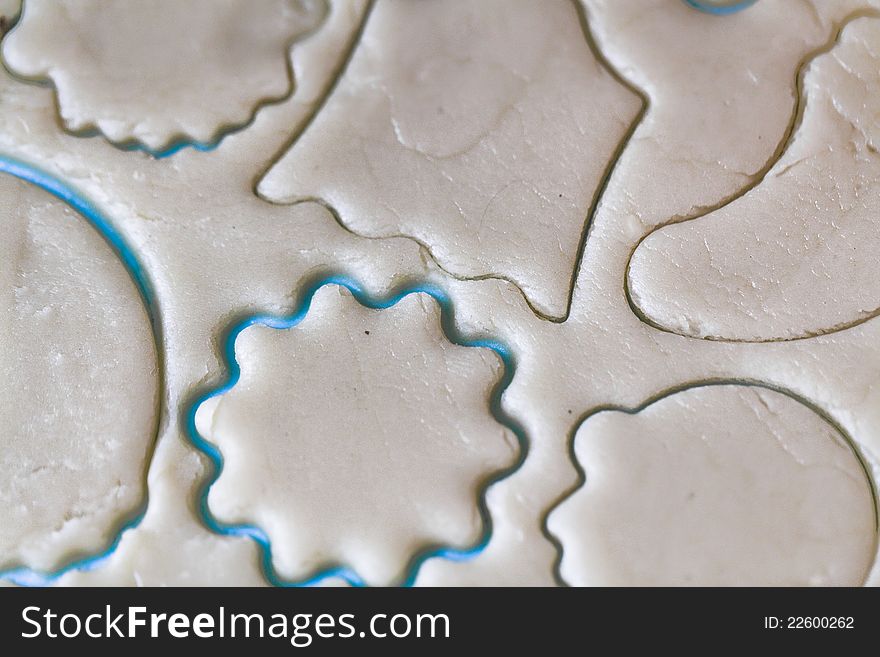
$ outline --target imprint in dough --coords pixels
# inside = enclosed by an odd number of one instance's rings
[[[256,3],[243,0],[140,0],[136,2],[103,2],[99,0],[28,0],[18,25],[3,42],[3,58],[13,73],[30,79],[50,79],[57,90],[58,109],[66,129],[77,134],[98,129],[110,142],[127,145],[139,142],[155,153],[171,148],[177,141],[194,141],[203,146],[213,145],[223,133],[247,124],[261,105],[287,97],[293,85],[287,53],[291,43],[315,29],[327,14],[325,0],[266,0]]]
[[[876,316],[880,305],[880,283],[876,262],[880,247],[880,102],[880,20],[866,18],[849,23],[835,48],[813,61],[803,79],[804,108],[802,120],[786,152],[756,188],[730,204],[696,219],[663,227],[646,237],[635,251],[628,270],[627,283],[632,302],[647,321],[661,329],[693,337],[743,341],[796,339],[843,329]]]
[[[384,585],[403,581],[414,558],[425,548],[442,544],[464,549],[479,541],[485,528],[476,500],[486,479],[516,462],[519,449],[515,434],[490,413],[490,396],[504,366],[493,350],[452,344],[441,329],[439,304],[425,294],[410,294],[389,308],[378,310],[362,306],[346,288],[326,284],[315,293],[305,317],[288,331],[260,324],[248,326],[235,339],[235,357],[241,373],[233,387],[200,403],[196,411],[196,431],[220,450],[224,466],[208,497],[209,512],[226,525],[255,525],[264,531],[272,545],[273,568],[287,580],[301,581],[336,563],[349,567],[367,584]]]
[[[4,231],[0,244],[0,423],[4,427],[0,447],[0,571],[19,566],[45,571],[54,570],[71,557],[94,553],[106,546],[118,525],[136,510],[145,496],[144,475],[157,428],[159,377],[154,339],[143,301],[128,271],[94,228],[65,205],[31,185],[5,174],[0,175],[0,214]]]
[[[440,0],[428,4],[378,1],[369,16],[363,36],[343,77],[309,127],[261,181],[257,192],[270,202],[287,203],[318,198],[334,207],[344,225],[355,233],[373,237],[404,235],[424,243],[442,267],[459,277],[501,277],[516,283],[539,313],[556,318],[566,315],[571,282],[585,221],[609,160],[638,112],[641,100],[606,71],[590,50],[575,7],[567,0],[540,3],[487,0],[476,3]]]
[[[877,524],[872,488],[863,465],[842,433],[810,408],[785,394],[758,387],[729,384],[697,387],[674,393],[633,412],[603,411],[588,418],[576,432],[574,450],[586,481],[548,515],[548,529],[562,544],[560,575],[571,585],[858,585],[863,581],[875,557]]]

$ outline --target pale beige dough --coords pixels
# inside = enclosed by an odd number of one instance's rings
[[[0,16],[6,20],[7,29],[10,24],[20,12],[21,0],[0,0]]]
[[[57,129],[53,91],[0,75],[0,151],[34,163],[83,189],[113,220],[142,257],[154,280],[160,307],[168,369],[159,442],[149,470],[150,504],[143,522],[123,535],[119,548],[99,569],[65,575],[62,584],[263,584],[257,549],[251,540],[214,535],[201,522],[191,500],[211,472],[206,460],[187,442],[181,412],[200,393],[222,382],[224,371],[217,344],[222,331],[246,314],[290,311],[304,281],[334,270],[353,275],[374,293],[383,294],[397,284],[425,279],[447,290],[455,309],[455,323],[465,333],[501,339],[516,356],[518,370],[501,403],[528,431],[529,449],[523,466],[485,492],[493,533],[487,548],[468,562],[432,558],[421,567],[416,584],[553,584],[557,549],[544,533],[544,515],[577,480],[567,449],[568,439],[584,415],[603,405],[634,407],[672,387],[716,378],[764,381],[788,389],[818,406],[854,437],[876,478],[880,433],[880,323],[873,322],[810,340],[756,344],[711,342],[658,331],[634,315],[623,293],[627,261],[640,238],[671,217],[696,214],[744,191],[773,160],[796,106],[795,78],[802,61],[831,40],[835,27],[859,2],[762,1],[742,13],[723,18],[706,16],[675,0],[652,6],[643,0],[588,4],[589,27],[601,52],[635,84],[645,87],[651,105],[614,168],[592,223],[568,321],[557,325],[534,314],[515,285],[499,279],[461,280],[445,274],[411,238],[365,239],[344,230],[320,204],[276,205],[255,198],[254,185],[299,135],[343,61],[362,18],[363,2],[333,1],[327,23],[291,51],[298,86],[290,100],[262,108],[249,128],[227,137],[214,153],[185,150],[163,161],[118,150],[102,139],[79,139]],[[677,97],[693,87],[686,123],[676,117]],[[552,259],[555,242],[535,242],[535,252]],[[651,66],[653,82],[637,74]],[[876,567],[867,582],[880,583]],[[343,117],[357,122],[356,108]],[[493,174],[480,168],[474,179]]]
[[[696,585],[737,586],[860,585],[874,559],[877,519],[869,480],[853,449],[839,431],[812,410],[786,395],[760,388],[740,386],[711,386],[677,392],[631,414],[620,411],[604,411],[587,419],[575,435],[575,455],[584,471],[585,482],[548,516],[548,528],[562,542],[561,575],[571,585]]]
[[[15,74],[29,78],[48,79],[56,86],[58,109],[66,129],[76,132],[98,129],[112,142],[136,141],[156,150],[168,147],[178,138],[211,143],[225,130],[243,125],[251,119],[259,105],[284,97],[291,89],[287,51],[292,42],[317,27],[326,13],[325,0],[185,0],[139,0],[135,2],[103,2],[99,0],[27,0],[18,25],[3,43],[3,59]]]
[[[236,338],[235,352],[242,376],[232,389],[202,404],[196,417],[201,435],[217,445],[224,457],[224,470],[208,496],[211,510],[222,521],[232,524],[255,524],[266,531],[272,542],[276,568],[289,579],[304,579],[328,564],[339,563],[349,566],[370,584],[386,585],[405,579],[408,562],[424,547],[440,545],[469,549],[480,540],[484,527],[476,502],[484,481],[515,462],[518,449],[515,435],[490,414],[490,392],[501,376],[502,361],[491,349],[452,345],[441,330],[439,305],[426,295],[409,295],[387,310],[373,310],[360,305],[346,289],[328,285],[317,291],[305,320],[287,331],[255,324]]]
[[[211,154],[186,149],[173,157],[159,160],[113,147],[103,139],[82,139],[58,130],[52,88],[23,84],[6,74],[0,75],[0,152],[37,165],[77,188],[110,218],[137,254],[154,283],[167,367],[159,435],[148,473],[149,505],[141,523],[121,536],[119,546],[98,569],[70,571],[59,580],[61,585],[265,585],[256,547],[249,539],[217,536],[204,526],[190,501],[210,471],[206,460],[191,445],[181,424],[182,413],[198,387],[219,380],[224,370],[216,349],[216,334],[242,313],[270,309],[282,312],[301,279],[323,269],[340,266],[377,287],[409,262],[419,262],[417,249],[400,255],[396,240],[386,244],[355,239],[318,206],[278,210],[253,195],[254,174],[270,164],[273,155],[309,115],[357,30],[364,4],[358,0],[335,2],[325,24],[291,54],[298,82],[293,98],[261,110],[250,129],[231,135]]]
[[[803,79],[803,117],[788,149],[755,189],[722,208],[692,221],[661,228],[649,236],[637,247],[630,265],[628,283],[633,302],[649,321],[669,331],[693,336],[748,341],[797,338],[847,327],[876,315],[880,306],[880,279],[875,259],[880,249],[880,121],[880,19],[866,18],[853,22],[842,32],[841,41],[831,52],[812,61]]]
[[[424,243],[443,268],[460,277],[496,276],[516,282],[538,312],[558,319],[566,315],[576,256],[589,209],[608,162],[641,106],[639,97],[615,80],[590,51],[575,6],[568,0],[544,2],[493,0],[471,3],[449,0],[415,3],[377,1],[350,64],[315,120],[259,184],[260,195],[279,204],[317,197],[333,206],[344,225],[356,233],[372,236],[407,235]]]
[[[569,320],[559,326],[527,319],[511,301],[488,316],[472,288],[454,297],[461,317],[491,328],[511,345],[519,360],[517,375],[505,395],[505,406],[525,422],[531,447],[523,467],[488,491],[487,501],[493,520],[493,537],[486,549],[471,561],[456,564],[434,558],[421,568],[418,584],[549,584],[557,552],[544,533],[544,514],[577,479],[566,450],[567,439],[585,413],[605,405],[635,406],[675,386],[712,379],[743,379],[771,382],[815,403],[837,420],[865,451],[875,480],[880,442],[880,324],[872,321],[848,331],[814,339],[787,343],[733,344],[686,338],[656,330],[635,316],[624,295],[626,264],[640,238],[673,216],[688,216],[743,192],[770,163],[796,108],[796,77],[802,63],[833,40],[837,27],[861,2],[760,1],[747,10],[727,17],[708,16],[679,2],[611,1],[589,0],[586,5],[591,32],[612,65],[649,94],[650,106],[614,167],[588,235]],[[868,581],[876,584],[880,575],[875,567]]]
[[[129,274],[105,241],[84,219],[46,193],[7,174],[0,174],[0,215],[4,231],[0,246],[0,425],[4,426],[0,447],[0,570],[21,565],[42,570],[53,570],[72,557],[101,551],[111,540],[119,525],[144,502],[146,467],[156,439],[160,380],[156,349],[146,309]]]

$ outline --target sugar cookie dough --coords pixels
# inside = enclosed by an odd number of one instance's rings
[[[782,394],[761,388],[728,385],[696,388],[675,393],[633,413],[606,410],[587,419],[575,435],[575,455],[584,472],[585,482],[548,517],[548,528],[563,545],[560,572],[566,582],[576,585],[756,585],[760,586],[859,585],[872,562],[876,545],[877,520],[872,488],[863,467],[841,433],[809,408]]]
[[[880,248],[880,100],[876,91],[880,82],[880,55],[873,45],[880,43],[880,19],[864,18],[847,25],[834,49],[810,62],[803,79],[803,114],[786,152],[752,191],[719,209],[692,221],[666,226],[649,235],[636,249],[629,270],[628,282],[632,300],[649,321],[665,329],[697,337],[753,341],[798,338],[842,329],[876,316],[880,310],[880,285],[875,258]]]
[[[18,25],[3,43],[3,59],[15,74],[32,79],[49,79],[57,89],[58,110],[67,130],[80,132],[97,129],[112,142],[125,143],[138,142],[155,151],[170,147],[177,138],[210,144],[220,136],[221,131],[246,124],[261,103],[280,99],[292,91],[287,52],[290,44],[318,26],[326,13],[325,0],[186,0],[139,0],[135,2],[103,2],[99,0],[27,0]]]
[[[880,323],[872,315],[872,99],[880,15],[871,0],[762,0],[729,16],[704,13],[679,0],[606,0],[463,3],[445,0],[295,3],[307,12],[265,28],[264,3],[218,4],[216,23],[187,13],[199,3],[176,3],[168,15],[116,8],[82,28],[117,46],[131,26],[118,20],[202,22],[191,38],[236,59],[202,57],[205,76],[178,66],[161,98],[144,91],[153,67],[122,81],[104,76],[113,48],[86,53],[75,40],[56,38],[61,3],[31,2],[0,48],[0,167],[47,175],[88,200],[134,253],[151,288],[155,336],[130,276],[93,227],[45,193],[11,178],[0,209],[19,220],[45,204],[46,228],[35,267],[69,288],[62,322],[46,324],[36,286],[17,299],[15,280],[0,292],[38,329],[0,333],[2,344],[32,345],[30,358],[4,348],[4,409],[33,418],[54,409],[84,432],[73,443],[27,442],[33,452],[87,470],[99,461],[91,446],[112,443],[83,508],[96,523],[82,539],[52,534],[56,519],[36,533],[25,555],[15,535],[40,515],[0,524],[9,546],[0,581],[23,585],[268,585],[281,583],[459,585],[578,585],[599,582],[716,581],[720,566],[743,581],[768,581],[768,572],[805,584],[880,583],[870,484],[880,473]],[[648,440],[661,427],[700,485],[722,503],[734,489],[749,512],[718,527],[706,502],[690,524],[708,540],[694,543],[691,573],[662,551],[682,537],[678,511],[660,526],[649,517],[632,536],[657,550],[604,561],[583,548],[626,533],[645,509],[628,463],[643,468],[659,508],[687,477],[665,478],[678,463]],[[383,310],[370,310],[340,291],[346,280],[370,300],[390,299],[402,289],[438,290],[452,334],[505,347],[512,376],[492,403],[503,365],[492,349],[457,346],[438,330],[436,302],[416,293]],[[242,382],[225,390],[233,368],[224,340],[247,317],[288,317],[319,284],[326,283],[301,324],[289,329],[253,327],[240,335]],[[764,513],[796,560],[755,542],[766,562],[755,568],[755,551],[718,549],[717,540],[734,526],[750,532]],[[644,426],[637,439],[615,441],[602,486],[590,487],[597,460],[583,451],[612,432],[592,432],[600,418],[612,418],[617,437]],[[0,439],[0,476],[20,476],[32,467],[11,437]],[[53,504],[52,486],[26,475],[19,505]],[[74,340],[78,370],[40,370],[58,345]],[[219,471],[190,422],[197,407],[201,432],[227,458]],[[816,461],[808,471],[780,448],[773,431]],[[245,25],[267,34],[261,46],[239,53]],[[161,55],[172,59],[186,43],[175,23]],[[52,73],[90,78],[66,95]],[[766,242],[757,265],[740,248],[754,237]],[[721,440],[739,428],[730,416],[748,417],[742,440]],[[54,378],[39,398],[26,393],[28,383]],[[812,269],[823,278],[814,288],[797,281]],[[77,508],[63,530],[85,527]],[[239,16],[230,38],[214,29]],[[7,257],[0,270],[15,279],[17,263]],[[679,237],[676,251],[661,243],[669,230]],[[753,473],[756,486],[742,486],[737,473]],[[800,500],[814,515],[778,504]],[[13,2],[0,4],[4,17],[18,13]],[[718,266],[707,266],[705,236]],[[521,443],[501,417],[521,427]],[[147,502],[124,533],[117,529]]]
[[[21,565],[45,571],[56,569],[67,559],[101,551],[112,541],[119,524],[139,508],[145,497],[144,476],[157,431],[160,377],[156,349],[143,299],[125,267],[97,231],[82,217],[37,187],[4,173],[0,175],[0,214],[4,231],[0,246],[0,422],[4,428],[0,458],[0,571]]]
[[[479,542],[484,526],[476,502],[485,479],[514,464],[519,449],[515,434],[491,415],[491,391],[501,376],[502,362],[490,348],[453,345],[441,330],[439,305],[427,295],[411,294],[385,310],[373,310],[360,305],[345,288],[329,285],[317,290],[305,318],[290,330],[258,325],[247,327],[235,340],[235,354],[242,376],[230,390],[203,403],[195,419],[200,433],[219,448],[224,458],[223,472],[209,494],[211,511],[227,524],[256,524],[269,534],[277,569],[288,579],[306,579],[318,568],[337,563],[349,566],[369,584],[387,585],[406,578],[408,563],[420,550],[438,545],[467,549]]]
[[[614,78],[589,48],[575,5],[569,0],[483,0],[474,4],[450,0],[416,3],[377,0],[345,74],[313,122],[259,184],[258,191],[265,199],[283,204],[316,197],[334,207],[344,225],[356,233],[373,236],[408,235],[426,246],[442,267],[458,277],[494,276],[515,282],[539,312],[557,319],[566,316],[573,270],[587,214],[610,160],[641,106],[641,99]]]

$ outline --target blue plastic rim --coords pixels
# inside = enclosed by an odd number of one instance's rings
[[[756,2],[756,0],[733,0],[725,2],[711,2],[711,0],[684,0],[688,5],[706,13],[722,16],[733,14],[747,8]]]
[[[246,327],[258,324],[284,330],[296,326],[307,314],[314,294],[324,286],[332,285],[347,288],[361,305],[374,309],[388,309],[410,294],[427,294],[440,306],[443,334],[454,344],[470,347],[492,349],[503,362],[503,374],[491,393],[490,410],[495,419],[514,433],[519,443],[520,453],[515,463],[483,482],[477,501],[483,521],[483,534],[476,545],[463,549],[440,546],[430,546],[416,554],[409,562],[401,586],[412,586],[422,564],[428,559],[437,557],[453,561],[465,561],[480,553],[488,543],[492,533],[491,519],[485,504],[485,492],[493,484],[518,469],[527,455],[528,441],[522,425],[503,410],[500,398],[514,377],[515,361],[511,351],[499,341],[486,338],[467,338],[455,328],[453,305],[447,294],[437,286],[424,283],[405,285],[382,297],[371,296],[351,277],[336,274],[325,276],[305,285],[301,300],[290,315],[255,315],[238,322],[227,332],[222,356],[228,373],[224,383],[200,396],[186,408],[186,432],[193,445],[208,456],[213,466],[213,473],[198,489],[198,507],[201,520],[211,531],[224,536],[245,536],[256,542],[260,549],[262,570],[269,583],[278,586],[311,586],[332,578],[340,578],[354,586],[365,586],[365,582],[353,569],[343,565],[333,565],[322,568],[303,580],[285,581],[273,568],[271,543],[263,530],[255,526],[223,524],[212,515],[207,504],[208,492],[222,471],[223,459],[218,449],[199,434],[195,427],[195,413],[202,403],[231,389],[239,379],[240,370],[233,351],[236,338]],[[0,153],[0,171],[37,186],[68,205],[90,224],[109,244],[127,270],[138,290],[149,316],[161,361],[161,328],[152,284],[137,255],[114,225],[86,196],[70,185],[40,168]],[[144,517],[148,501],[147,497],[131,518],[121,525],[107,546],[99,553],[74,559],[55,570],[46,572],[24,567],[16,567],[0,571],[0,578],[21,586],[52,586],[64,575],[72,571],[87,572],[101,567],[117,549],[124,533],[140,524]]]
[[[250,122],[248,124],[222,134],[212,142],[201,142],[192,140],[180,139],[174,140],[162,149],[154,150],[141,143],[136,141],[132,141],[120,143],[108,142],[122,150],[129,151],[143,152],[149,155],[155,159],[163,159],[171,156],[184,149],[189,148],[201,152],[209,152],[214,150],[218,147],[225,137],[250,127]],[[89,136],[99,136],[97,134]]]
[[[135,252],[111,223],[96,207],[91,201],[70,185],[39,168],[4,154],[0,154],[0,171],[41,188],[66,204],[89,223],[108,243],[130,275],[141,297],[150,321],[159,361],[162,357],[159,322],[151,283]],[[24,567],[17,567],[0,571],[0,580],[7,580],[21,586],[48,586],[54,584],[61,576],[71,571],[88,571],[100,567],[116,549],[125,531],[138,525],[146,513],[147,497],[131,518],[122,525],[106,548],[98,554],[78,558],[51,572],[44,572]]]
[[[267,534],[258,526],[224,524],[213,515],[208,505],[209,490],[222,474],[223,457],[217,447],[201,436],[196,427],[195,419],[198,409],[203,403],[232,389],[240,378],[240,367],[235,357],[235,343],[239,334],[248,327],[258,325],[280,330],[291,329],[301,322],[309,311],[314,294],[326,285],[346,288],[360,304],[370,309],[388,309],[412,293],[429,295],[440,307],[442,328],[447,340],[461,346],[492,349],[502,361],[504,372],[492,392],[490,410],[497,421],[511,430],[518,439],[520,450],[516,462],[484,482],[479,493],[478,505],[482,518],[484,531],[478,543],[470,548],[460,549],[436,545],[425,548],[412,557],[406,569],[401,586],[412,586],[422,564],[430,558],[438,557],[453,561],[465,561],[480,553],[488,543],[492,532],[491,519],[485,504],[485,492],[493,484],[518,469],[525,457],[528,445],[524,428],[501,408],[501,396],[512,380],[515,372],[515,362],[508,347],[495,340],[467,338],[459,333],[454,324],[452,303],[446,293],[435,285],[416,284],[399,287],[385,297],[370,296],[353,278],[342,275],[329,275],[321,278],[306,286],[300,301],[290,315],[261,314],[248,317],[232,326],[227,332],[222,352],[228,374],[222,383],[199,396],[191,403],[186,414],[187,434],[196,448],[208,456],[213,466],[213,473],[203,484],[198,494],[198,507],[203,521],[210,530],[220,535],[249,537],[260,548],[263,573],[270,584],[283,587],[316,585],[327,579],[338,578],[355,587],[366,586],[366,582],[350,567],[340,564],[328,565],[299,580],[287,580],[278,574],[273,563],[271,542]]]

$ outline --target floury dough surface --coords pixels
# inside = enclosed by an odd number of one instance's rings
[[[4,428],[0,463],[0,569],[21,565],[51,571],[72,556],[101,552],[121,519],[137,510],[143,498],[145,470],[156,437],[160,381],[157,355],[148,317],[137,288],[109,246],[87,222],[40,189],[0,173],[0,215],[4,231],[0,247],[0,332],[0,422]]]
[[[228,524],[255,524],[265,529],[272,541],[276,570],[288,580],[304,580],[329,563],[347,564],[370,584],[387,585],[406,579],[402,567],[426,547],[442,544],[464,550],[478,544],[484,530],[476,501],[483,481],[514,464],[519,450],[515,434],[492,416],[485,394],[501,379],[502,361],[491,349],[453,345],[441,331],[439,305],[427,295],[411,294],[386,310],[372,310],[360,305],[346,289],[328,285],[317,292],[305,318],[292,329],[281,330],[261,325],[247,327],[235,341],[235,355],[243,373],[233,389],[202,404],[196,421],[202,435],[219,447],[225,458],[223,473],[210,492],[209,504],[216,517]]]
[[[722,441],[732,461],[762,477],[784,471],[806,507],[780,524],[804,560],[775,567],[746,554],[734,566],[744,582],[770,584],[774,573],[817,584],[877,583],[875,518],[865,518],[867,479],[839,440],[848,436],[876,481],[880,435],[880,324],[872,318],[825,335],[783,341],[869,309],[870,215],[841,217],[830,200],[822,213],[800,214],[800,195],[861,195],[853,207],[866,209],[872,165],[868,139],[851,144],[849,135],[870,135],[871,85],[864,85],[878,50],[877,17],[860,2],[765,0],[729,17],[709,16],[674,0],[520,4],[501,12],[486,4],[332,2],[315,30],[277,48],[271,70],[293,68],[291,97],[267,104],[247,86],[223,85],[255,118],[208,153],[187,147],[163,159],[115,147],[119,134],[73,135],[59,119],[57,90],[0,73],[0,154],[34,165],[78,190],[106,215],[141,261],[153,288],[161,342],[162,379],[139,403],[161,391],[156,449],[130,468],[148,476],[147,512],[98,568],[61,574],[60,584],[265,584],[256,543],[211,531],[192,501],[213,475],[213,465],[187,436],[186,412],[200,396],[224,384],[228,371],[221,344],[228,327],[251,315],[291,313],[307,285],[331,274],[352,277],[369,294],[384,298],[403,285],[435,285],[448,295],[456,333],[506,344],[517,367],[498,409],[523,427],[528,448],[518,468],[486,489],[484,519],[474,484],[514,461],[516,451],[488,410],[499,364],[465,347],[467,367],[449,387],[435,385],[446,372],[417,376],[389,345],[419,346],[427,363],[441,363],[451,344],[413,329],[379,340],[362,332],[360,312],[396,328],[403,306],[376,311],[320,312],[306,319],[322,329],[322,350],[360,331],[357,353],[376,368],[369,375],[389,384],[404,373],[418,379],[421,403],[411,414],[431,430],[446,422],[482,428],[472,443],[477,452],[466,491],[431,497],[421,525],[394,508],[387,510],[396,545],[376,548],[376,529],[361,531],[311,507],[301,530],[321,553],[299,563],[292,525],[267,477],[224,469],[209,500],[216,516],[256,522],[273,513],[287,529],[262,526],[288,554],[275,564],[290,576],[341,557],[373,574],[372,583],[400,578],[414,547],[431,540],[468,547],[483,527],[492,527],[487,546],[467,561],[432,556],[410,575],[417,585],[588,583],[622,577],[621,562],[600,564],[582,546],[598,542],[588,500],[603,497],[618,532],[642,510],[622,465],[600,487],[580,482],[578,467],[595,468],[589,449],[642,424],[661,442],[670,422],[684,429],[674,440],[696,463],[690,475],[713,490],[731,475],[686,449],[697,427],[722,438],[749,398],[734,387],[747,382],[773,387],[764,399],[799,428],[826,477],[818,484],[784,453],[771,451],[778,416],[754,414],[746,441]],[[768,228],[751,213],[728,210],[761,192],[780,158],[793,164],[808,135],[833,126],[831,149],[813,151],[812,175],[770,191],[781,211],[762,220],[790,234],[779,254],[809,233],[803,219],[822,221],[839,264],[824,262],[826,299],[774,291],[793,311],[772,313],[765,269],[739,263],[733,272],[705,265],[700,225],[739,225],[729,251]],[[277,386],[300,355],[296,328],[272,331],[276,352],[253,360],[253,387],[221,396],[238,429],[218,416],[216,442],[244,465],[275,456],[242,446],[277,442],[280,436],[240,430],[308,416],[296,413],[297,394]],[[395,459],[382,464],[382,483],[405,499],[419,500],[427,479],[403,483],[402,475],[425,471],[414,454],[392,449]],[[678,463],[651,457],[659,447],[643,434],[626,455],[647,468],[654,491],[673,491]],[[388,412],[375,388],[351,397],[361,406],[345,419],[384,437]],[[702,289],[741,275],[758,318],[738,312],[738,298],[721,296],[707,309]],[[670,308],[732,340],[706,340],[662,328]],[[640,538],[656,548],[644,564],[661,564],[681,538],[673,523]],[[215,131],[224,121],[208,95],[178,112]],[[57,556],[81,550],[94,555],[112,539],[123,509],[101,526],[97,548],[60,541]],[[687,226],[680,253],[638,247]],[[254,493],[247,508],[234,509],[222,491],[237,480]],[[657,303],[643,312],[626,296],[638,276],[649,275],[643,295]],[[100,401],[60,388],[60,408],[91,408]],[[63,63],[69,71],[101,71],[100,62],[73,52]],[[457,505],[473,515],[434,525],[429,514]],[[804,260],[780,254],[778,275],[796,276]],[[82,443],[67,444],[63,458],[92,463]],[[723,559],[705,551],[699,576],[706,580]],[[107,93],[126,95],[125,86],[95,74]],[[319,382],[340,385],[347,380],[317,366]],[[430,312],[410,309],[415,327],[430,327]],[[377,165],[366,174],[354,134]],[[681,505],[667,498],[656,511],[674,518]],[[731,512],[731,526],[754,528],[753,518]],[[829,533],[828,513],[848,504],[834,519],[847,532]],[[847,271],[867,277],[854,298]],[[116,401],[107,413],[135,412],[138,406]],[[245,422],[244,408],[277,410]],[[857,245],[852,262],[838,256],[844,243]],[[689,395],[723,381],[699,404]],[[670,556],[666,574],[686,572],[683,564]],[[439,24],[431,39],[423,36],[428,15]],[[152,416],[126,436],[147,435]],[[135,359],[153,344],[148,339],[127,355]],[[1,525],[11,552],[22,544]],[[754,488],[744,502],[758,505],[762,489]],[[26,19],[2,45],[7,54]],[[179,130],[155,131],[157,145]],[[24,406],[16,388],[3,399]],[[834,112],[855,121],[851,134]],[[566,189],[543,188],[553,175]],[[854,168],[866,187],[852,190]],[[817,124],[807,122],[814,95]],[[389,59],[405,53],[412,68]],[[67,255],[75,242],[54,243]],[[551,37],[532,27],[552,24]],[[73,214],[71,224],[92,230]]]

